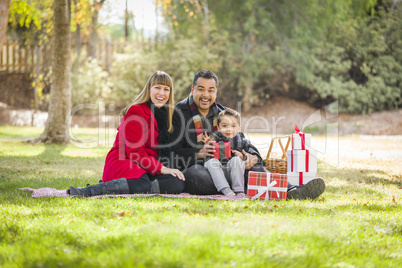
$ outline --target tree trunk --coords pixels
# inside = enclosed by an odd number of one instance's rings
[[[158,13],[158,6],[159,5],[155,4],[155,15],[156,21],[155,21],[156,23],[155,34],[155,38],[154,42],[155,41],[154,43],[156,47],[157,45],[157,43],[159,39],[159,28]]]
[[[99,12],[95,11],[96,15],[95,13],[92,18],[91,27],[90,38],[88,46],[88,56],[92,58],[94,58],[96,57],[97,39],[98,41],[97,30],[97,25],[98,13]]]
[[[129,18],[128,7],[128,0],[126,0],[126,4],[125,17],[125,42],[129,41],[128,40],[129,34],[128,22]]]
[[[204,42],[207,43],[209,42],[210,31],[209,18],[209,11],[208,4],[207,0],[205,0],[203,1],[204,19],[203,31],[204,37]]]
[[[75,38],[74,36],[75,42],[75,58],[72,67],[72,71],[74,74],[78,73],[79,68],[81,59],[81,26],[82,25],[78,24],[76,26]]]
[[[71,0],[54,0],[54,42],[52,68],[52,88],[50,94],[50,101],[47,121],[44,132],[36,139],[30,142],[37,143],[54,143],[63,144],[68,142],[70,121],[69,113],[71,108],[71,61],[70,57],[71,47],[70,26],[71,4]]]
[[[250,86],[246,86],[243,94],[242,103],[242,107],[244,112],[249,112],[251,109],[251,103],[250,98],[251,88]]]
[[[8,21],[10,4],[11,0],[0,0],[0,51],[2,51],[2,47],[3,43],[6,38],[6,33]]]
[[[94,2],[93,7],[93,13],[92,17],[91,28],[90,39],[88,47],[88,56],[92,58],[96,58],[96,53],[98,37],[97,32],[97,26],[99,11],[105,1],[106,0],[101,0],[98,2]]]
[[[81,47],[82,43],[81,38],[81,23],[77,21],[76,22],[76,30],[74,35],[75,45],[75,57],[74,61],[72,65],[72,71],[74,74],[78,73],[80,63],[81,55]],[[77,12],[80,10],[80,6],[78,5],[77,0],[74,0],[75,11]]]

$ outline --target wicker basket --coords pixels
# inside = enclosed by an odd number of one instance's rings
[[[281,137],[277,137],[272,139],[267,156],[264,162],[265,162],[265,168],[269,170],[272,173],[286,174],[287,172],[287,156],[286,152],[289,146],[290,142],[290,136],[285,136]],[[277,140],[279,144],[282,151],[282,157],[280,158],[270,158],[270,157],[275,140]],[[282,143],[282,139],[286,139],[286,146],[284,147]]]

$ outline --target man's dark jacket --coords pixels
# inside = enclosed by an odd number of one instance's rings
[[[203,144],[197,144],[197,137],[190,107],[188,103],[188,96],[187,98],[177,103],[173,119],[173,125],[174,129],[171,135],[170,140],[174,143],[172,148],[173,152],[174,160],[172,159],[173,167],[182,170],[182,171],[196,164],[204,165],[205,159],[197,159],[196,156],[203,147]],[[213,115],[210,111],[206,119],[201,115],[203,126],[203,132],[207,131],[208,135],[213,132]],[[257,150],[253,145],[251,145],[259,159],[259,164],[263,163],[262,159]],[[225,107],[218,103],[217,102],[218,111],[220,112],[226,109]]]

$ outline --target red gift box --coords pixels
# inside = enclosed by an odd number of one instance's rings
[[[230,159],[231,157],[231,151],[230,142],[225,142],[221,141],[219,142],[213,142],[213,145],[215,148],[214,158],[219,159]]]
[[[282,200],[280,199],[286,200],[287,196],[287,184],[288,180],[286,174],[267,173],[261,172],[256,172],[250,171],[249,174],[247,196],[253,199],[257,199],[257,198],[265,200]]]

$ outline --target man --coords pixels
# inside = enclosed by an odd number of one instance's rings
[[[210,133],[217,130],[217,120],[219,112],[227,108],[216,102],[217,93],[219,84],[217,76],[211,71],[207,70],[200,70],[194,77],[190,95],[176,105],[176,110],[173,121],[174,130],[170,139],[174,143],[173,150],[174,158],[173,165],[177,168],[183,171],[186,181],[184,192],[201,195],[208,195],[219,194],[208,171],[203,165],[206,158],[214,156],[214,146],[210,143],[203,144],[202,139],[204,131]],[[296,186],[288,185],[288,199],[304,199],[309,198],[314,199],[323,193],[325,189],[325,184],[322,179],[317,178],[302,186]],[[256,147],[253,154],[246,153],[245,170],[245,185],[247,185],[249,171],[268,172],[263,166],[263,161]]]

